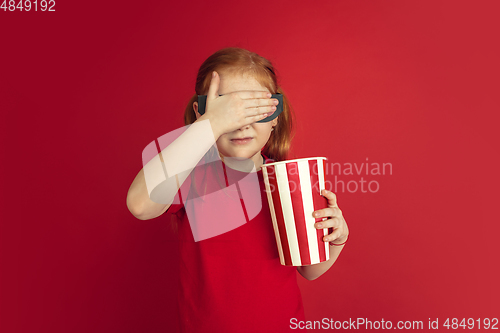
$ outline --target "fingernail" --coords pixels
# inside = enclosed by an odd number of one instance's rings
[[[323,225],[320,223],[318,223],[317,226],[319,228],[321,228]]]
[[[272,95],[273,94],[269,93],[268,92],[267,97],[271,97]]]
[[[321,213],[315,212],[314,215],[316,217],[318,217],[320,214]]]
[[[213,79],[216,75],[215,71],[213,71],[212,75]]]

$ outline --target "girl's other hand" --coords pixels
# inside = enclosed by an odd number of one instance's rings
[[[256,122],[265,118],[276,110],[275,102],[278,99],[271,99],[271,94],[266,91],[242,91],[230,93],[219,96],[220,75],[215,71],[215,77],[212,77],[206,101],[206,110],[205,115],[210,121],[212,128],[220,135],[234,131],[245,126]]]
[[[315,223],[315,227],[318,229],[329,228],[329,231],[333,229],[333,232],[324,237],[322,241],[329,242],[336,244],[342,244],[347,240],[349,232],[347,224],[340,209],[337,204],[336,196],[333,192],[323,189],[322,194],[324,197],[328,199],[328,208],[321,209],[313,212],[313,217],[318,218],[326,217],[327,220],[320,222]]]

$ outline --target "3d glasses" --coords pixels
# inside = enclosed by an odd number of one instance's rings
[[[276,109],[273,114],[257,122],[260,123],[268,122],[276,118],[283,110],[283,95],[281,94],[272,94],[271,98],[273,98],[278,99],[279,103],[280,104],[276,105]],[[198,95],[198,111],[202,116],[205,112],[207,95]],[[223,95],[218,95],[221,96]]]

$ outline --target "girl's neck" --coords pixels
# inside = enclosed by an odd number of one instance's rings
[[[259,153],[255,155],[250,159],[229,157],[219,154],[222,161],[226,166],[230,168],[238,171],[250,173],[250,172],[261,171],[261,165],[264,164],[264,157]],[[255,171],[252,170],[255,168]]]

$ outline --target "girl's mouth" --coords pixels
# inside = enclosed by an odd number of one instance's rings
[[[236,139],[232,139],[231,141],[233,144],[240,145],[246,144],[250,142],[250,141],[254,139],[250,137],[246,137],[248,138]]]

